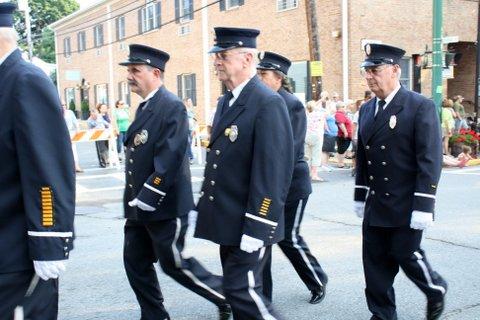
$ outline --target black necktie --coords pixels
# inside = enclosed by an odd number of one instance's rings
[[[377,113],[376,113],[374,118],[377,119],[381,114],[384,111],[384,107],[386,103],[387,102],[383,100],[379,100],[378,103],[378,108]]]
[[[224,99],[221,111],[221,115],[224,115],[222,114],[226,113],[230,106],[229,105],[230,100],[233,98],[233,95],[231,91],[227,91],[224,96]]]
[[[143,101],[145,102],[141,102],[138,107],[136,111],[135,119],[139,117],[140,114],[143,109],[144,106],[146,105],[147,101]]]

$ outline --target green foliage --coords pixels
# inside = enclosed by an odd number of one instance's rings
[[[82,113],[88,113],[90,109],[89,103],[88,100],[82,100],[81,103],[81,109]]]
[[[54,35],[52,30],[48,28],[48,25],[76,11],[79,7],[78,3],[74,0],[29,0],[32,41],[34,45],[34,54],[47,62],[51,63],[55,63],[55,56]],[[24,50],[27,46],[26,39],[26,32],[24,14],[25,13],[17,11],[15,15],[15,28],[19,34],[20,38],[19,44]]]
[[[71,100],[69,104],[69,109],[72,110],[76,115],[76,106],[74,100]]]

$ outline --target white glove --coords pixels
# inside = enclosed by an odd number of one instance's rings
[[[362,218],[364,217],[365,203],[366,202],[358,201],[354,201],[354,211],[357,216],[357,217]]]
[[[242,250],[246,252],[251,253],[258,250],[264,246],[264,241],[252,237],[244,234],[241,239],[240,248]]]
[[[136,206],[142,210],[147,211],[155,211],[155,208],[141,201],[136,198],[129,202],[128,201],[128,205],[132,207],[134,207]]]
[[[33,261],[35,272],[40,278],[46,281],[50,279],[55,279],[59,277],[60,273],[66,270],[66,264],[65,260],[58,260],[54,261]]]
[[[410,226],[412,229],[423,230],[433,225],[433,215],[432,213],[414,210],[412,213],[412,216]]]

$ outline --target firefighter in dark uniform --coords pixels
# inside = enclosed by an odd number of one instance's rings
[[[280,96],[265,85],[256,75],[256,38],[259,34],[258,30],[252,29],[215,27],[216,43],[210,52],[214,54],[214,64],[218,77],[229,90],[219,101],[213,124],[213,130],[209,145],[203,185],[199,202],[197,206],[198,214],[195,236],[212,241],[220,245],[220,256],[222,264],[224,280],[223,285],[227,300],[231,306],[235,319],[277,319],[276,314],[267,298],[262,294],[263,268],[271,253],[271,245],[284,239],[284,221],[283,210],[293,170],[293,140],[291,127],[285,102]]]
[[[287,106],[292,127],[294,143],[294,171],[285,206],[285,239],[277,244],[292,264],[300,277],[312,294],[310,303],[315,304],[321,302],[325,295],[325,287],[328,279],[317,260],[312,254],[300,233],[300,227],[309,195],[312,191],[308,165],[304,159],[304,147],[306,131],[306,113],[303,105],[291,91],[287,76],[291,61],[285,57],[275,53],[266,51],[259,54],[260,61],[257,67],[259,78],[273,90],[278,92],[285,102]],[[264,292],[267,297],[272,298],[272,282],[271,269],[268,263],[264,273]]]
[[[73,247],[73,229],[75,194],[75,180],[74,165],[69,136],[63,117],[59,99],[56,88],[45,73],[23,59],[16,43],[17,36],[13,27],[13,16],[16,6],[10,3],[0,3],[0,113],[0,147],[2,153],[0,163],[0,319],[12,319],[14,315],[36,320],[50,320],[57,319],[58,309],[58,279],[60,272],[65,270],[65,261],[69,256],[69,252]]]
[[[228,319],[231,312],[222,293],[222,278],[211,274],[195,258],[182,258],[185,236],[188,225],[188,213],[193,207],[193,200],[189,162],[186,152],[188,141],[188,124],[186,110],[180,99],[166,89],[163,83],[163,75],[169,55],[161,50],[132,43],[128,60],[119,64],[128,67],[127,79],[132,91],[144,98],[137,110],[135,119],[127,131],[125,144],[126,148],[126,184],[124,196],[124,204],[126,221],[124,231],[124,264],[128,279],[140,305],[142,319],[170,319],[163,305],[163,298],[156,275],[154,264],[158,261],[163,271],[182,285],[212,302],[218,306],[220,319]]]
[[[444,307],[444,298],[447,288],[446,283],[439,274],[432,270],[424,252],[421,248],[422,231],[432,224],[437,187],[441,172],[442,160],[441,136],[438,116],[433,102],[423,96],[408,90],[401,86],[399,80],[401,71],[399,61],[406,51],[389,45],[377,44],[366,44],[365,49],[366,57],[362,65],[362,72],[371,91],[377,96],[364,104],[360,111],[358,141],[355,195],[355,211],[358,216],[363,218],[363,261],[366,284],[366,297],[369,309],[373,315],[371,319],[397,319],[393,281],[400,267],[427,297],[427,320],[438,319]]]

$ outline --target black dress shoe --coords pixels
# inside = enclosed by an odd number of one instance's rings
[[[226,304],[225,304],[218,307],[219,320],[226,320],[230,319],[232,312],[230,305]]]
[[[439,319],[444,309],[445,303],[445,301],[442,297],[442,300],[438,301],[429,301],[427,304],[427,320],[435,320]]]
[[[316,290],[312,290],[311,293],[312,294],[311,298],[309,302],[311,304],[317,304],[321,302],[325,297],[326,293],[326,289],[323,285],[320,289]]]

